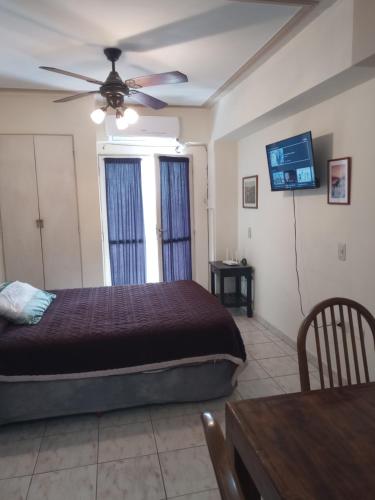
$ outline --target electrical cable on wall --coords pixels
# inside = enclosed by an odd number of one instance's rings
[[[297,287],[299,296],[299,300],[301,313],[305,318],[306,314],[304,312],[301,292],[300,285],[300,280],[298,266],[298,262],[297,241],[297,226],[296,213],[295,196],[295,192],[293,189],[292,193],[293,203],[294,226],[294,239],[295,261],[295,267],[297,279]]]

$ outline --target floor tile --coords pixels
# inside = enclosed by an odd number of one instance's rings
[[[46,425],[44,421],[32,421],[30,422],[25,422],[12,424],[8,424],[0,427],[0,444],[4,444],[8,442],[13,442],[20,439],[32,439],[42,437],[44,433]]]
[[[296,362],[292,357],[286,356],[276,357],[261,359],[258,361],[261,367],[272,377],[281,376],[285,375],[298,374],[299,372],[298,364]]]
[[[153,424],[157,448],[159,452],[176,450],[205,444],[205,439],[201,419],[199,414],[165,419],[158,419]]]
[[[269,378],[268,379],[264,379],[249,381],[240,381],[238,389],[244,399],[250,398],[265,397],[280,394],[284,392],[277,384],[273,379]]]
[[[260,379],[269,378],[269,374],[263,369],[257,361],[253,360],[249,360],[246,365],[244,369],[240,374],[238,378],[239,381],[244,380],[253,380]]]
[[[285,342],[281,340],[275,340],[275,343],[281,348],[284,353],[291,356],[295,356],[296,354],[296,349],[292,347],[288,344]]]
[[[268,328],[259,321],[255,320],[257,319],[252,318],[251,321],[254,326],[256,329],[261,330],[268,331],[266,332],[270,333],[270,329],[269,331]]]
[[[232,307],[234,308],[227,308],[228,312],[235,318],[236,317],[247,316],[246,312],[246,308],[241,308],[243,307],[238,308]]]
[[[300,377],[298,373],[293,375],[289,375],[278,377],[273,378],[282,388],[286,393],[301,392]],[[312,375],[310,375],[310,385],[312,390],[320,389],[320,384],[318,380]]]
[[[227,401],[236,401],[241,399],[241,396],[237,390],[235,390],[228,396],[221,398],[200,402],[198,406],[200,413],[206,411],[210,412],[221,411],[225,409],[225,405]]]
[[[163,476],[168,498],[217,488],[217,485],[209,454],[208,450],[206,446],[202,446],[181,450],[161,453],[159,454]]]
[[[313,373],[314,372],[318,372],[318,368],[313,363],[309,362],[308,361],[308,366],[309,372]],[[292,356],[294,360],[298,363],[298,355],[296,354]]]
[[[144,407],[140,408],[132,408],[114,411],[104,413],[99,420],[99,424],[100,428],[129,424],[141,422],[150,421],[150,412],[148,407]]]
[[[11,443],[0,444],[0,479],[21,476],[31,475],[33,472],[37,458],[42,438],[36,438],[31,440],[25,439],[16,441]]]
[[[156,453],[156,447],[151,422],[140,422],[137,423],[100,429],[99,436],[99,462],[104,462],[152,454]]]
[[[251,324],[250,323],[249,319],[246,315],[241,314],[233,316],[233,318],[238,328],[244,327]]]
[[[319,372],[311,372],[313,373],[309,373],[310,377],[310,381],[311,389],[320,389],[322,388],[320,380]],[[330,388],[330,383],[328,375],[325,374],[324,377],[325,388]],[[339,386],[338,379],[336,374],[333,374],[333,379],[334,387],[338,387]]]
[[[261,330],[265,330],[265,328],[260,323],[253,319],[245,316],[240,316],[238,317],[234,317],[234,320],[237,326],[240,330],[241,331],[250,331]]]
[[[257,359],[263,359],[272,357],[281,356],[285,355],[281,348],[271,341],[266,343],[246,345],[246,350],[252,358]]]
[[[26,500],[95,500],[96,496],[96,465],[89,465],[89,466],[57,471],[34,475],[32,479],[29,494]]]
[[[219,490],[210,490],[204,492],[189,494],[191,495],[185,495],[177,497],[175,497],[170,500],[221,500],[221,496],[220,495]]]
[[[103,463],[98,465],[98,483],[97,500],[161,500],[165,498],[165,494],[162,479],[159,463],[157,455],[149,455],[125,460]]]
[[[32,476],[26,476],[26,477],[6,479],[0,480],[0,499],[7,500],[26,500],[27,495],[30,482]]]
[[[253,330],[249,331],[241,331],[241,334],[244,344],[254,344],[270,342],[271,338],[271,336],[265,331],[256,330]]]
[[[274,379],[277,383],[286,393],[292,393],[301,392],[300,378],[298,374],[291,374],[293,375],[288,375],[276,377]]]
[[[155,405],[150,407],[150,414],[153,421],[160,418],[168,418],[186,415],[198,413],[200,412],[200,403],[178,403],[174,404]]]
[[[97,430],[98,426],[98,417],[94,414],[87,414],[83,415],[69,416],[66,417],[50,419],[47,422],[45,436],[74,432],[81,432],[91,430]]]
[[[97,459],[98,434],[97,430],[84,431],[48,436],[44,437],[42,443],[36,467],[36,473],[54,471],[67,468],[84,466],[96,463]]]

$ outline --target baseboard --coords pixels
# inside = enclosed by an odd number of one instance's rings
[[[257,321],[270,331],[274,335],[291,347],[297,350],[297,345],[296,341],[292,340],[290,337],[270,323],[257,313],[254,313],[253,317]],[[307,352],[308,362],[318,369],[318,361],[317,357],[308,351]],[[325,374],[328,374],[328,369],[323,363],[323,370]]]
[[[274,335],[291,347],[297,350],[297,343],[288,336],[283,332],[270,323],[261,316],[254,312],[253,317],[258,322],[270,331]],[[312,365],[319,371],[319,366],[317,357],[309,351],[306,351],[308,362]],[[322,360],[322,366],[324,375],[328,378],[328,368],[326,364]],[[336,371],[332,369],[334,381],[336,384],[338,379]],[[343,382],[345,386],[346,380],[343,376]]]

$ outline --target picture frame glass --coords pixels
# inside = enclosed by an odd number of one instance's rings
[[[328,163],[328,204],[350,204],[350,158],[342,158],[344,159],[330,160]]]
[[[243,208],[258,208],[258,176],[252,176],[248,177],[243,177]]]

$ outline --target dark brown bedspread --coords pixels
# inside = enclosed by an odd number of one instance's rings
[[[217,300],[199,285],[191,281],[118,287],[107,287],[59,290],[55,300],[37,325],[27,326],[0,323],[0,375],[43,375],[77,373],[123,368],[216,354],[226,354],[245,360],[246,356],[241,336],[231,316]]]

